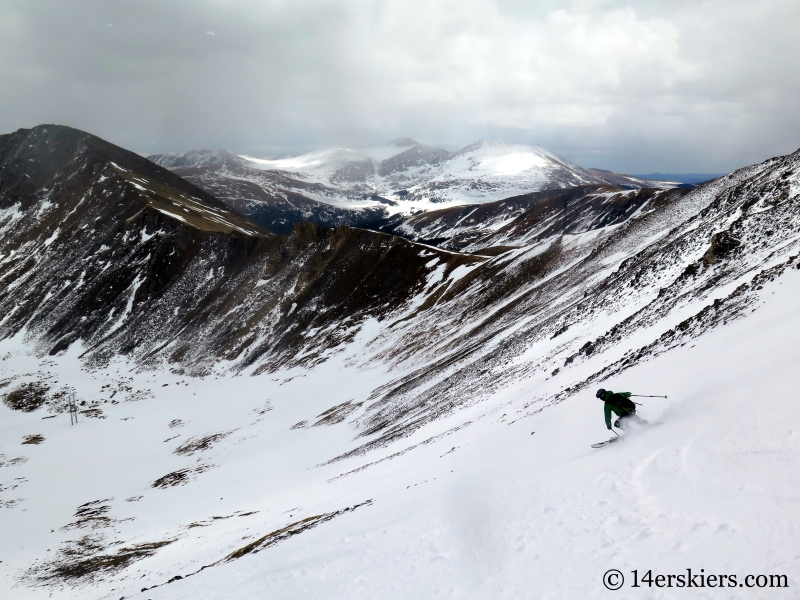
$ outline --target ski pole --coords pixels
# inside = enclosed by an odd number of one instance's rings
[[[645,395],[631,394],[631,396],[636,397],[642,397],[661,398],[667,398],[667,396],[665,395]]]

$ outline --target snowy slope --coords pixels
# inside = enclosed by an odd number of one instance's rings
[[[796,385],[800,235],[800,152],[739,171],[687,193],[584,192],[487,234],[498,251],[483,259],[356,230],[271,241],[302,264],[268,284],[222,270],[233,291],[186,299],[208,307],[200,319],[160,324],[150,303],[134,303],[111,340],[151,328],[146,347],[121,354],[101,336],[84,332],[66,349],[50,355],[32,315],[0,340],[0,463],[1,584],[14,597],[204,598],[309,597],[601,597],[603,572],[613,568],[675,574],[689,568],[722,574],[787,574],[792,587],[800,574],[796,552],[796,469],[800,415],[788,397]],[[641,412],[654,426],[598,452],[588,446],[608,437],[594,390],[600,386],[670,396],[667,400],[647,400]],[[258,352],[247,351],[249,331],[224,319],[255,325],[277,319],[282,336],[259,339]],[[41,205],[6,202],[2,225],[33,217]],[[82,403],[78,426],[70,426],[60,394],[73,388]],[[266,286],[285,300],[276,313],[254,311]],[[674,590],[625,590],[618,597],[672,597]],[[324,291],[333,281],[359,302],[347,302]],[[88,347],[105,348],[108,362],[86,362]],[[9,408],[22,398],[42,405],[29,413]],[[692,590],[692,597],[722,597],[728,590]],[[761,591],[735,589],[726,597],[756,597]],[[405,272],[398,285],[407,294],[381,292]],[[148,227],[128,252],[147,245]],[[37,271],[52,259],[33,253]],[[769,591],[769,597],[792,597],[790,589]],[[351,272],[372,273],[370,280],[343,276]],[[24,435],[45,438],[22,446]]]
[[[414,206],[412,210],[428,204],[443,205],[472,204],[501,199],[523,193],[598,182],[588,172],[538,146],[505,144],[490,140],[481,140],[457,152],[429,179],[408,188],[409,195],[403,199]]]
[[[267,589],[271,597],[369,598],[379,594],[389,597],[603,597],[602,574],[609,568],[683,574],[686,568],[722,574],[787,574],[792,586],[800,571],[795,555],[799,411],[786,395],[800,383],[796,371],[800,272],[794,269],[763,288],[756,313],[603,383],[609,387],[669,394],[669,400],[646,400],[642,412],[655,426],[601,452],[591,450],[588,443],[606,438],[601,407],[589,391],[515,423],[504,417],[540,393],[555,393],[561,386],[556,380],[518,383],[378,456],[320,466],[331,454],[351,444],[347,426],[290,429],[292,425],[346,399],[362,396],[387,374],[347,366],[344,357],[292,381],[257,378],[192,381],[162,373],[131,373],[134,387],[152,389],[156,398],[110,407],[106,421],[86,419],[71,428],[65,415],[43,421],[40,414],[2,414],[3,483],[20,486],[2,495],[21,502],[2,514],[5,543],[2,551],[2,583],[12,597],[33,598],[56,591],[56,597],[261,598]],[[49,555],[87,536],[111,556],[141,544],[176,540],[115,576],[101,570],[93,584],[38,588],[18,579],[32,565],[47,570]],[[71,356],[42,364],[21,354],[14,340],[2,343],[5,371],[42,368],[74,383],[85,397],[118,380],[124,370],[84,373]],[[283,542],[138,595],[139,590],[191,573],[290,525]],[[239,427],[213,448],[185,457],[172,453],[182,441]],[[99,500],[111,522],[69,527],[80,504]],[[217,465],[184,485],[163,489],[149,487],[170,471]],[[373,501],[290,537],[304,519],[335,512]],[[39,446],[18,446],[23,435],[42,434],[46,440]],[[715,598],[723,589],[693,590],[692,598]],[[791,590],[769,590],[769,597],[794,597]],[[639,597],[644,591],[627,589],[619,597]],[[341,474],[376,462],[362,471],[331,481]],[[7,464],[20,456],[28,462]]]
[[[684,189],[658,190],[651,188],[624,190],[612,186],[582,185],[559,190],[531,193],[479,205],[465,205],[429,211],[404,218],[392,219],[381,225],[381,230],[417,241],[425,241],[447,249],[471,252],[492,256],[512,248],[517,248],[560,235],[586,231],[623,223],[645,206],[677,200],[688,192]]]

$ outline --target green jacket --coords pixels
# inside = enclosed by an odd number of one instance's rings
[[[615,392],[607,390],[604,398],[605,402],[604,409],[605,422],[608,429],[611,429],[611,416],[612,412],[617,415],[618,418],[631,413],[632,412],[612,402],[611,399]],[[629,398],[633,393],[627,392],[616,392],[625,398]]]

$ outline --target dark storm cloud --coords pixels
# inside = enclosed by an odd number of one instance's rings
[[[0,131],[56,121],[85,129],[132,149],[149,152],[216,146],[258,155],[273,147],[307,147],[337,143],[374,143],[405,135],[453,148],[483,137],[538,143],[584,165],[634,171],[722,171],[800,147],[800,116],[795,106],[800,86],[800,45],[794,32],[800,17],[798,2],[761,1],[662,2],[477,0],[172,1],[0,0]]]

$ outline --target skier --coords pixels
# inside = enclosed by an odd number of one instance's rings
[[[634,402],[629,399],[632,394],[629,392],[616,393],[612,391],[600,388],[596,393],[596,397],[604,401],[604,408],[605,422],[609,431],[612,428],[611,419],[612,412],[618,416],[613,425],[618,428],[625,430],[630,424],[643,425],[647,425],[647,421],[640,418],[636,413],[636,406]]]

